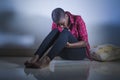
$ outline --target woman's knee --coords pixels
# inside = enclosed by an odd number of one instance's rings
[[[64,28],[62,32],[61,33],[65,34],[69,34],[70,33],[67,28]]]
[[[59,34],[59,30],[58,29],[54,29],[48,34],[51,35],[58,35]]]
[[[58,32],[60,31],[56,28],[57,29],[53,29],[52,32]]]

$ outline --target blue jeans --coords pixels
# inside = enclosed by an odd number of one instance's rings
[[[43,41],[42,43],[36,52],[35,55],[37,54],[41,58],[48,49],[53,45],[53,46],[50,51],[49,51],[47,55],[51,60],[56,56],[60,56],[64,59],[71,60],[81,60],[85,58],[86,56],[86,49],[85,47],[75,48],[67,48],[65,47],[67,43],[67,42],[72,43],[78,42],[77,38],[74,37],[66,27],[62,32],[59,32],[58,29],[55,29],[51,31]]]

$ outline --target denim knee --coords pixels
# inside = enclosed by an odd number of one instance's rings
[[[65,34],[68,33],[69,34],[70,33],[67,28],[64,28],[62,32],[60,32]]]

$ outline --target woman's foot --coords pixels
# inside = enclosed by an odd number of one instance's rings
[[[33,66],[31,67],[36,68],[41,68],[39,69],[47,67],[49,64],[51,60],[50,59],[48,56],[43,57],[40,61],[33,63]]]
[[[39,58],[39,55],[35,55],[35,56],[31,58],[31,59],[26,61],[24,64],[27,68],[31,67],[33,63],[37,62]]]

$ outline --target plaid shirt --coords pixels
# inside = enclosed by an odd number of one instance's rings
[[[78,15],[74,15],[67,11],[65,13],[69,16],[70,22],[70,26],[69,24],[70,31],[74,37],[75,36],[79,41],[83,41],[87,42],[86,50],[86,54],[89,59],[91,59],[90,56],[90,51],[89,53],[90,49],[90,48],[88,40],[88,36],[85,23],[84,22],[82,18],[80,18],[82,17]],[[52,30],[57,28],[61,33],[62,29],[60,26],[53,22],[52,25]]]

